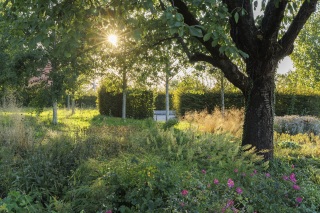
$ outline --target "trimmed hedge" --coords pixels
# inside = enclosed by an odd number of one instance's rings
[[[280,94],[276,94],[276,114],[277,116],[290,115],[305,115],[320,116],[320,96],[314,95],[308,95]]]
[[[155,109],[158,110],[165,110],[166,106],[166,101],[165,103],[166,95],[163,93],[158,93],[155,99]],[[172,109],[173,109],[173,95],[171,94],[169,94],[169,108]]]
[[[96,105],[97,97],[95,96],[90,96],[84,95],[86,96],[82,96],[76,99],[76,102],[79,107],[94,107],[95,109]]]
[[[188,111],[200,111],[207,110],[209,114],[210,113],[217,107],[221,107],[221,94],[219,93],[208,92],[204,93],[199,93],[195,94],[191,93],[183,93],[179,95],[175,94],[174,99],[173,97],[175,109],[178,114],[182,116]],[[229,94],[225,94],[225,107],[226,109],[231,108],[243,108],[244,106],[244,100],[242,94],[230,93]],[[181,106],[177,109],[176,106]]]
[[[127,94],[126,111],[126,118],[142,119],[150,117],[153,117],[154,101],[153,92],[149,91],[133,90],[129,90]],[[106,92],[106,87],[102,86],[98,93],[98,105],[100,114],[109,116],[118,117],[122,117],[122,93]]]
[[[290,115],[305,115],[320,116],[320,96],[314,95],[296,95],[280,94],[276,94],[276,101],[275,112],[277,116]],[[174,108],[179,116],[184,116],[187,111],[201,111],[206,110],[210,113],[217,107],[221,108],[221,94],[212,92],[204,92],[202,93],[175,93],[173,98],[174,104]],[[239,93],[225,93],[225,108],[243,108],[245,105],[243,95]]]

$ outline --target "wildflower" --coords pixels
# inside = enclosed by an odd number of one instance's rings
[[[267,178],[271,177],[270,173],[266,173],[265,175]]]
[[[219,180],[218,179],[214,179],[213,183],[216,185],[220,184],[219,183]]]
[[[184,196],[188,195],[188,191],[186,190],[182,190],[181,193],[182,196]]]
[[[295,190],[300,190],[300,186],[299,186],[295,184],[293,186],[294,191]]]
[[[108,210],[104,213],[112,213],[112,210]]]
[[[303,199],[302,197],[297,197],[296,200],[296,202],[301,203]]]
[[[283,180],[289,180],[289,177],[284,175],[283,178]]]
[[[228,188],[232,188],[234,185],[234,181],[233,180],[229,178],[227,182],[227,185],[230,187]]]
[[[292,164],[291,167],[293,170],[295,168],[294,164]]]
[[[185,203],[181,202],[180,205],[182,207],[186,206],[185,205]]]
[[[234,172],[237,173],[238,173],[238,169],[234,169]]]
[[[236,191],[238,194],[242,194],[243,192],[243,191],[239,186],[236,190]]]
[[[293,173],[291,173],[289,177],[292,182],[295,183],[297,182],[296,177],[295,179],[295,174]]]
[[[201,172],[204,174],[206,174],[206,170],[203,169]]]
[[[257,170],[253,170],[255,171],[252,173],[257,174]]]

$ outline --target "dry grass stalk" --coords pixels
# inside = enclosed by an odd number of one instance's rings
[[[222,112],[218,109],[216,108],[211,115],[206,110],[201,112],[189,112],[185,114],[184,120],[192,124],[196,124],[201,131],[215,133],[219,134],[222,133],[230,133],[238,137],[241,137],[242,133],[242,129],[244,116],[244,111],[239,109],[231,109],[225,110],[224,115],[222,115]]]

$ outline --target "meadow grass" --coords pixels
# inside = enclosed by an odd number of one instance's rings
[[[114,118],[99,115],[96,109],[80,109],[74,114],[64,109],[59,110],[59,125],[51,125],[52,112],[49,108],[37,116],[31,109],[9,108],[1,108],[0,113],[0,168],[2,172],[0,176],[0,212],[158,212],[320,212],[320,186],[319,135],[310,134],[290,135],[286,133],[275,133],[275,160],[271,162],[263,162],[261,156],[256,155],[254,148],[240,148],[239,124],[241,119],[240,111],[226,112],[224,119],[217,110],[213,115],[200,114],[179,122],[157,123],[151,119],[141,120]]]

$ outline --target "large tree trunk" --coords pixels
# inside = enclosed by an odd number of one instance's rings
[[[251,73],[250,77],[252,81],[250,87],[245,95],[245,116],[244,121],[243,134],[242,145],[250,144],[257,148],[261,153],[264,157],[265,161],[273,158],[273,134],[274,112],[274,90],[275,86],[274,79],[275,71],[277,64],[276,62],[271,60],[270,62],[266,62],[247,64],[248,73]]]

